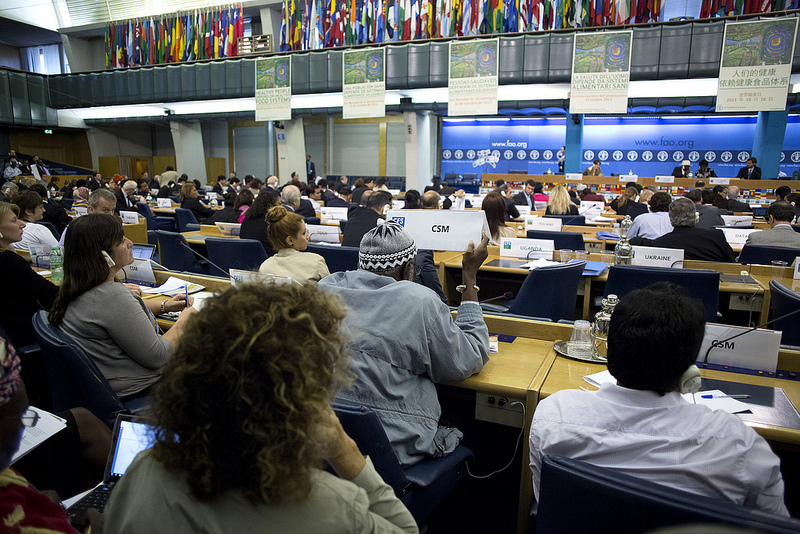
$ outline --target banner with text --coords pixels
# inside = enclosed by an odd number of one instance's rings
[[[632,30],[620,32],[575,34],[570,100],[570,113],[626,113],[630,75],[630,62]]]
[[[344,50],[343,55],[343,119],[352,119],[385,116],[385,49],[352,50]]]
[[[255,72],[256,88],[255,92],[256,108],[256,121],[277,120],[291,120],[291,56],[281,56],[280,57],[264,58],[257,59],[255,63]]]
[[[498,114],[498,77],[499,39],[462,42],[451,41],[449,51],[448,106],[448,116]]]
[[[718,92],[716,106],[716,112],[767,111],[780,111],[785,109],[791,72],[797,26],[797,18],[767,20],[726,24],[720,66]]]

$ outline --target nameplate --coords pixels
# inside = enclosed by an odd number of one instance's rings
[[[52,247],[47,245],[39,244],[31,244],[28,248],[32,265],[41,268],[50,269],[50,254]]]
[[[120,211],[120,215],[123,224],[138,224],[139,220],[138,218],[139,216],[138,212],[128,211]]]
[[[619,178],[619,182],[622,183],[626,183],[631,182],[636,183],[638,180],[638,175],[632,175],[628,174],[630,175],[620,175]]]
[[[706,352],[712,347],[709,353],[707,363],[732,366],[774,373],[776,369],[781,338],[781,331],[761,329],[751,331],[729,341],[724,341],[749,329],[744,327],[707,323],[703,340],[697,360],[703,362]]]
[[[501,240],[500,253],[500,257],[511,257],[529,260],[536,259],[552,259],[554,248],[554,241],[550,240],[515,238],[504,238]]]
[[[725,228],[719,229],[724,233],[726,241],[731,245],[744,245],[748,238],[751,233],[761,231],[756,229],[747,229]]]
[[[584,216],[588,219],[593,220],[601,215],[605,207],[605,203],[598,201],[580,201],[579,214]]]
[[[307,223],[306,228],[310,235],[309,240],[311,242],[326,242],[338,244],[341,242],[339,237],[341,232],[340,227],[327,225],[308,225]]]
[[[154,198],[158,195],[159,189],[150,189],[149,192],[152,197],[153,198]]]
[[[83,216],[88,214],[88,208],[82,207],[76,207],[75,209],[76,217],[78,217]]]
[[[348,220],[348,207],[321,207],[320,212],[322,217],[334,220]]]
[[[214,192],[210,191],[206,193],[208,199],[210,200],[214,200],[218,198],[218,196],[216,192]]]
[[[480,242],[482,232],[489,236],[490,233],[484,212],[479,210],[461,211],[439,210],[400,210],[388,212],[387,220],[393,220],[405,228],[412,236],[418,249],[461,251],[467,250],[469,241],[473,241],[476,247]]]
[[[289,277],[282,277],[274,275],[261,273],[257,271],[250,271],[234,269],[229,269],[230,280],[233,287],[240,287],[241,285],[253,283],[260,283],[268,285],[276,285],[291,284],[294,280]]]
[[[171,199],[167,198],[158,198],[157,201],[157,206],[160,208],[170,208],[172,207],[172,203]]]
[[[123,268],[122,271],[125,275],[124,282],[153,286],[158,285],[152,269],[149,259],[135,259],[133,263]]]
[[[800,257],[796,257],[796,258],[793,264],[793,279],[800,279]]]
[[[527,206],[516,206],[518,211],[521,218],[525,218],[525,217],[530,215],[531,213],[531,207]]]
[[[684,250],[654,247],[638,246],[632,246],[633,254],[631,264],[637,266],[647,266],[673,268],[682,268],[684,259]]]
[[[401,209],[405,206],[405,200],[392,200],[392,209],[396,210],[400,210]]]
[[[729,185],[730,181],[730,178],[713,177],[709,179],[709,183],[712,185]]]
[[[580,173],[566,173],[565,178],[566,176],[566,181],[578,182],[582,182],[582,177],[584,176]]]
[[[525,230],[561,231],[562,221],[560,218],[555,218],[533,217],[530,216],[525,218]]]
[[[722,218],[726,226],[748,226],[752,225],[753,221],[753,216],[745,216],[725,215],[721,215]]]
[[[670,184],[674,183],[675,177],[670,175],[656,175],[655,178],[655,183],[670,183]]]

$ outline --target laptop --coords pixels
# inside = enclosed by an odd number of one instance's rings
[[[156,245],[133,243],[131,249],[132,247],[132,252],[135,259],[156,260]]]
[[[112,446],[105,468],[103,481],[92,490],[66,510],[72,524],[82,528],[86,511],[90,508],[95,508],[102,512],[116,483],[123,475],[137,454],[151,447],[154,441],[153,434],[154,427],[145,422],[145,418],[126,414],[119,414],[115,422],[112,439]]]

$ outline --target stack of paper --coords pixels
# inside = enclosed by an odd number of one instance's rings
[[[12,465],[42,443],[57,433],[66,428],[66,420],[48,412],[32,406],[28,409],[37,413],[39,417],[35,427],[25,427],[21,440],[20,446],[17,452],[12,458],[11,463]]]
[[[187,291],[191,294],[204,290],[204,286],[183,280],[177,277],[171,276],[165,283],[160,286],[154,288],[145,286],[140,286],[141,290],[146,293],[155,294],[159,294],[169,296],[174,296]]]

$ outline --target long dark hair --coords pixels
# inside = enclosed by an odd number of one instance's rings
[[[280,198],[276,192],[270,189],[266,189],[260,191],[260,192],[251,205],[251,206],[245,213],[245,218],[259,218],[264,220],[269,209],[280,204]]]
[[[506,205],[505,200],[500,193],[495,192],[491,192],[482,200],[482,210],[485,212],[492,239],[498,237],[499,228],[506,226],[505,221]]]
[[[405,198],[405,204],[403,209],[419,209],[422,207],[420,202],[421,198],[420,194],[416,189],[411,189],[406,191]]]
[[[114,247],[120,244],[124,238],[122,223],[118,217],[106,214],[89,214],[76,219],[70,224],[65,236],[63,265],[64,271],[64,278],[49,315],[50,322],[58,326],[63,320],[69,304],[91,289],[105,282],[109,276],[109,267],[101,251],[111,254]]]
[[[238,210],[242,205],[252,206],[254,200],[254,196],[252,192],[248,189],[243,189],[236,197],[233,207],[234,211]]]

